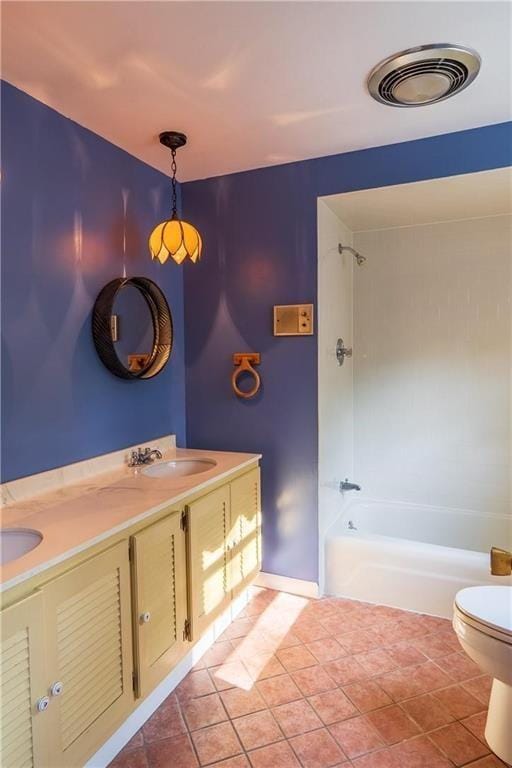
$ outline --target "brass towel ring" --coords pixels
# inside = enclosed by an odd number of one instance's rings
[[[233,363],[236,367],[232,374],[231,381],[233,390],[237,396],[244,399],[248,399],[254,397],[260,389],[261,381],[259,373],[253,368],[253,364],[256,365],[260,364],[260,353],[235,353],[233,356]],[[237,382],[240,375],[245,372],[251,374],[254,379],[254,385],[249,391],[242,391],[238,386]]]

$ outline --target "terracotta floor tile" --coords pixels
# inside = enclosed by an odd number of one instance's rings
[[[325,638],[307,644],[308,650],[314,655],[318,662],[323,664],[337,659],[347,655],[347,651],[333,638]]]
[[[494,755],[489,755],[474,762],[468,763],[465,768],[507,768],[507,765],[496,756]]]
[[[426,661],[427,657],[410,642],[401,642],[386,648],[386,652],[393,660],[398,667],[416,666]]]
[[[484,711],[461,720],[462,724],[475,736],[486,745],[485,734],[485,729],[487,718],[487,712]]]
[[[319,665],[313,667],[309,667],[292,673],[292,678],[305,696],[309,696],[336,688],[336,684],[327,672]]]
[[[463,682],[461,683],[462,687],[474,696],[486,706],[488,705],[493,681],[491,677],[487,675],[483,675]]]
[[[267,679],[261,681],[257,683],[257,688],[264,698],[266,703],[269,707],[273,707],[303,698],[301,692],[291,677],[287,674]]]
[[[358,623],[357,626],[346,617],[337,611],[336,614],[321,619],[320,622],[330,635],[342,635],[353,631],[359,628]]]
[[[149,768],[195,768],[199,765],[188,734],[154,742],[146,746],[146,753]]]
[[[400,701],[420,694],[422,690],[418,682],[411,677],[410,667],[405,669],[398,669],[378,678],[378,685],[395,701]]]
[[[192,731],[227,720],[227,715],[220,698],[218,694],[210,694],[206,696],[186,701],[182,705],[182,712],[189,730]]]
[[[302,646],[295,646],[284,649],[278,650],[276,654],[279,660],[283,665],[287,671],[291,672],[310,666],[314,666],[318,664],[316,659],[305,646],[301,645]]]
[[[461,766],[469,762],[485,755],[489,753],[489,749],[469,732],[464,726],[459,723],[453,723],[429,734],[430,739],[434,742],[447,757],[454,762],[456,766]]]
[[[243,659],[250,658],[257,654],[268,653],[273,653],[277,645],[276,640],[266,633],[261,633],[255,630],[248,635],[241,638],[235,638],[230,642],[234,647],[233,655],[230,657],[230,661],[237,657]]]
[[[348,683],[356,682],[367,679],[367,674],[363,668],[355,658],[351,656],[350,657],[342,658],[324,665],[324,668],[337,685],[342,686],[350,684]]]
[[[354,768],[402,768],[399,763],[397,756],[388,748],[376,751],[355,759],[352,763]]]
[[[139,729],[134,735],[127,743],[123,749],[128,750],[133,749],[137,747],[143,746],[144,742],[143,736],[142,729]]]
[[[191,735],[202,766],[231,757],[242,752],[242,748],[231,723],[227,722],[208,727],[204,729],[196,731]],[[182,768],[178,762],[179,768]]]
[[[229,640],[214,643],[202,656],[201,660],[206,667],[217,666],[228,660],[233,656],[234,650],[233,646]]]
[[[267,709],[260,712],[254,713],[232,721],[234,727],[245,750],[255,749],[283,739],[283,734],[272,715]]]
[[[248,758],[244,755],[238,755],[223,761],[213,764],[212,768],[251,768]]]
[[[453,768],[453,765],[426,736],[421,736],[401,743],[391,748],[392,752],[398,760],[398,764],[399,768]]]
[[[343,690],[358,709],[362,713],[377,709],[388,705],[392,703],[391,699],[385,691],[374,681],[363,681],[365,682],[351,684],[343,687]]]
[[[434,697],[443,704],[444,707],[457,719],[461,719],[482,711],[485,707],[482,703],[460,685],[455,685],[444,689],[438,690],[434,693]]]
[[[380,644],[380,640],[374,632],[370,630],[366,630],[356,629],[358,630],[342,635],[336,636],[337,640],[348,653],[355,654],[364,653],[378,648]]]
[[[129,750],[123,749],[110,764],[109,768],[148,768],[147,756],[143,747],[137,747]]]
[[[222,701],[228,713],[230,718],[240,717],[266,708],[265,702],[257,689],[254,687],[249,690],[237,689],[232,688],[220,694]]]
[[[288,742],[278,742],[278,743],[267,746],[248,753],[249,759],[253,768],[300,768],[300,765]]]
[[[279,725],[286,737],[290,737],[304,733],[321,727],[322,723],[309,703],[305,700],[301,700],[281,705],[273,709],[272,712]]]
[[[219,692],[231,688],[240,688],[248,690],[253,687],[253,681],[244,663],[240,660],[237,660],[224,663],[216,667],[212,667],[208,670],[215,687]]]
[[[454,680],[458,682],[464,681],[474,677],[480,676],[481,672],[479,668],[473,661],[469,659],[463,651],[447,655],[436,660],[437,665],[444,671]]]
[[[387,745],[391,745],[410,738],[420,733],[420,728],[397,704],[368,713],[367,717],[381,736]]]
[[[452,644],[448,643],[444,636],[438,633],[438,634],[425,635],[412,641],[413,645],[420,651],[431,659],[435,659],[449,654],[453,652],[453,648]]]
[[[329,732],[325,729],[321,729],[309,733],[300,735],[293,738],[289,742],[304,768],[328,768],[339,765],[345,758],[344,754]]]
[[[176,689],[176,694],[180,702],[190,698],[193,698],[215,692],[215,688],[207,670],[191,671],[178,686]]]
[[[408,715],[413,718],[420,727],[422,731],[427,732],[438,728],[451,722],[455,719],[436,697],[435,699],[433,694],[425,694],[402,702],[401,705]]]
[[[260,653],[249,658],[245,658],[243,662],[250,676],[254,680],[261,680],[282,674],[286,671],[277,657],[272,653]]]
[[[299,621],[294,624],[293,631],[296,636],[304,643],[308,643],[327,638],[331,635],[318,621],[308,620],[310,621]]]
[[[277,648],[276,651],[300,645],[302,645],[302,642],[293,632],[289,631],[279,635]]]
[[[358,714],[356,707],[353,704],[341,690],[337,689],[312,696],[308,700],[315,710],[323,722],[327,725],[343,720]]]
[[[418,686],[419,692],[423,693],[427,693],[444,687],[448,687],[452,682],[451,678],[432,661],[429,661],[414,668],[409,668],[405,671],[409,674],[411,678]]]
[[[229,639],[243,637],[250,633],[254,627],[254,620],[250,618],[237,618],[227,627],[222,636],[223,639]]]
[[[384,674],[393,670],[397,665],[388,653],[382,649],[379,649],[365,653],[356,655],[356,659],[370,677]]]
[[[332,725],[328,728],[344,752],[349,758],[353,758],[371,751],[376,750],[385,745],[381,737],[366,716],[362,715]]]
[[[150,717],[143,726],[142,730],[145,743],[147,743],[175,736],[186,732],[186,727],[179,708],[176,696],[172,693],[158,708]]]

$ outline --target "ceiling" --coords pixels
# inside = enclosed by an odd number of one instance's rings
[[[507,214],[512,214],[512,167],[400,185],[385,187],[329,196],[321,198],[352,232],[376,230]]]
[[[510,3],[489,1],[429,2],[142,2],[2,2],[2,75],[6,80],[155,167],[168,172],[169,153],[158,144],[158,133],[168,128],[187,132],[190,145],[179,154],[179,179],[188,180],[396,142],[510,120]],[[371,100],[364,86],[368,72],[379,60],[405,47],[448,41],[476,48],[484,59],[477,81],[451,100],[415,109],[391,108]]]

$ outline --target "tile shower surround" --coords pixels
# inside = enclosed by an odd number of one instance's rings
[[[341,599],[309,600],[289,594],[254,588],[249,605],[111,763],[110,768],[196,768],[203,765],[218,768],[462,768],[498,768],[506,765],[491,753],[483,735],[491,681],[462,651],[449,621],[392,608]]]

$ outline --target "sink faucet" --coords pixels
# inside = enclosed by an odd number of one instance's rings
[[[144,449],[140,448],[132,451],[128,464],[129,467],[134,467],[152,463],[155,458],[162,459],[162,454],[160,450],[147,447]]]
[[[359,491],[361,490],[361,486],[357,484],[349,482],[347,477],[345,480],[340,482],[339,488],[340,492],[350,491],[352,490]]]

